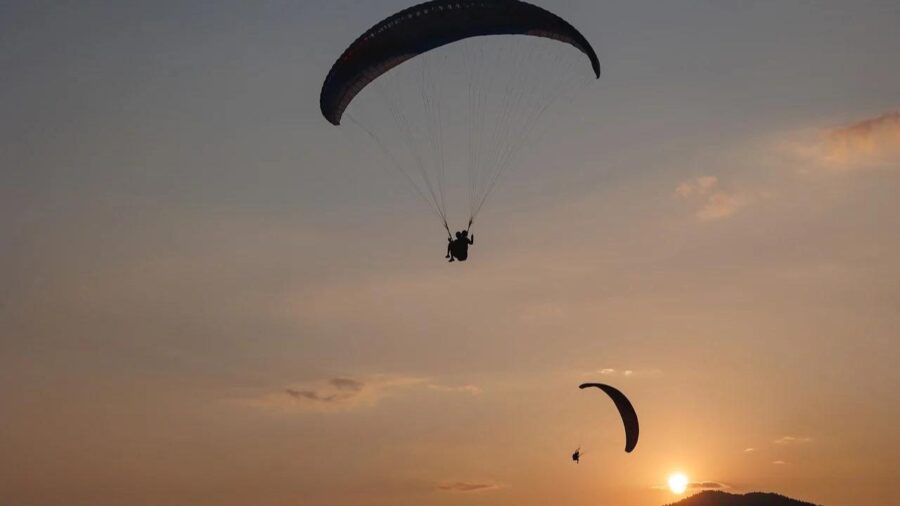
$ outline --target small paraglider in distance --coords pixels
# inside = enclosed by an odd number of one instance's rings
[[[474,233],[470,237],[467,229],[462,231],[457,231],[455,239],[448,237],[447,253],[445,258],[449,258],[448,262],[454,262],[455,260],[466,261],[468,256],[468,246],[474,244]]]
[[[639,433],[639,424],[637,415],[631,403],[623,393],[614,387],[605,384],[597,383],[584,383],[579,386],[580,389],[593,388],[598,388],[607,394],[613,401],[618,410],[624,426],[626,439],[625,451],[629,453],[633,451],[637,445]]]
[[[572,455],[572,459],[576,464],[580,463],[580,459],[584,454],[579,447]]]

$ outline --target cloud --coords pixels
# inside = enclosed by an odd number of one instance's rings
[[[686,485],[689,489],[698,490],[720,490],[733,488],[729,485],[721,482],[708,480],[704,480],[702,481],[690,482]],[[651,489],[660,490],[669,490],[670,488],[669,484],[652,485]]]
[[[683,182],[676,187],[675,193],[683,199],[698,202],[700,207],[695,214],[700,221],[710,221],[724,219],[734,214],[739,210],[752,202],[752,195],[727,191],[719,189],[719,179],[714,176],[702,176],[691,180]]]
[[[703,481],[701,482],[693,482],[688,484],[688,487],[692,489],[701,489],[705,490],[714,489],[723,489],[730,488],[729,485],[723,483],[712,481]]]
[[[366,406],[371,407],[394,391],[426,383],[424,378],[401,376],[378,375],[362,379],[355,379],[340,377],[288,386],[274,392],[269,392],[238,400],[239,403],[273,411],[302,411],[325,412],[346,411]]]
[[[337,388],[343,390],[358,391],[363,388],[364,384],[358,381],[352,379],[340,378],[334,378],[329,382]]]
[[[362,394],[366,384],[355,380],[343,378],[333,378],[327,382],[324,388],[302,389],[287,388],[284,390],[286,394],[298,400],[303,400],[324,403],[331,403],[348,401]]]
[[[774,465],[785,465],[786,463],[785,461],[781,460],[776,460],[771,463]]]
[[[800,157],[803,162],[832,171],[843,172],[882,168],[900,168],[900,112],[893,111],[844,126],[797,134],[788,144],[789,150]]]
[[[702,221],[709,221],[723,219],[729,217],[734,214],[739,210],[749,204],[749,199],[745,196],[720,191],[715,193],[708,198],[705,204],[695,215]]]
[[[455,482],[447,482],[439,484],[436,488],[441,491],[447,492],[464,493],[484,492],[501,488],[498,484],[491,482],[466,482],[459,481]]]
[[[339,377],[287,386],[274,392],[270,391],[235,400],[238,403],[272,411],[292,412],[296,411],[319,412],[334,412],[347,411],[363,407],[372,407],[384,398],[403,389],[414,388],[424,388],[437,392],[479,394],[483,391],[479,386],[471,384],[455,385],[445,385],[431,382],[428,378],[404,376],[377,375],[362,379]]]
[[[589,371],[582,374],[582,376],[587,377],[598,375],[610,377],[623,377],[627,378],[632,377],[655,377],[661,375],[662,371],[655,369],[646,369],[640,370],[608,368],[602,368],[595,371]]]
[[[701,176],[692,180],[683,182],[676,187],[676,193],[683,198],[687,198],[693,195],[705,195],[718,185],[718,178],[714,176]]]
[[[795,445],[804,444],[812,442],[812,438],[805,436],[784,436],[773,441],[776,445]]]
[[[746,453],[751,453],[756,451],[756,449],[751,447],[749,447],[743,450]]]
[[[440,392],[461,393],[468,393],[472,395],[477,395],[483,392],[479,386],[469,384],[456,386],[450,386],[435,384],[428,384],[427,388]]]

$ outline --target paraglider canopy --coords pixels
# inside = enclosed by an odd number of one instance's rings
[[[383,165],[404,179],[408,188],[430,208],[452,240],[448,216],[454,207],[465,212],[468,231],[509,167],[520,165],[517,157],[523,148],[534,146],[542,131],[539,120],[555,101],[572,97],[573,92],[600,77],[600,64],[596,53],[584,36],[566,20],[544,9],[520,0],[433,0],[406,8],[380,21],[357,37],[333,64],[321,88],[319,99],[322,116],[333,125],[349,124],[340,130],[348,136],[357,135],[381,152]],[[377,165],[379,160],[365,161],[364,166]]]
[[[629,453],[634,450],[638,441],[639,431],[639,424],[637,415],[631,403],[623,393],[614,387],[605,384],[597,383],[584,383],[579,386],[580,389],[592,388],[598,388],[607,394],[613,401],[616,406],[624,424],[626,439],[625,451]]]
[[[596,77],[600,77],[600,64],[594,49],[581,33],[565,20],[539,7],[517,0],[434,0],[413,6],[388,17],[371,28],[353,42],[332,67],[322,87],[320,98],[320,106],[323,116],[334,125],[338,125],[345,110],[356,95],[370,83],[389,70],[418,55],[444,45],[471,37],[490,35],[528,35],[554,39],[572,45],[587,55]]]

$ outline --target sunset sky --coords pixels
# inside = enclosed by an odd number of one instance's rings
[[[319,88],[332,63],[357,35],[410,0],[78,1],[5,0],[0,5],[0,501],[15,506],[659,506],[680,499],[665,485],[671,473],[684,472],[694,490],[770,491],[829,506],[877,506],[900,503],[900,25],[900,2],[885,1],[652,1],[534,0],[576,25],[597,49],[605,74],[557,112],[557,130],[512,170],[479,223],[468,263],[446,264],[443,231],[397,179],[372,166],[372,148],[353,144],[319,114]],[[621,424],[608,398],[576,388],[584,380],[611,383],[629,395],[642,421],[636,452],[626,455]],[[577,466],[568,457],[579,444],[587,453]]]

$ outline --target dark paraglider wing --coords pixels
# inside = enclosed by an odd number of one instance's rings
[[[346,108],[360,91],[380,76],[403,62],[428,51],[467,38],[490,35],[526,35],[553,39],[573,46],[587,55],[596,76],[600,75],[599,60],[593,48],[581,33],[565,20],[539,7],[517,0],[435,0],[410,7],[381,21],[353,42],[332,67],[322,87],[319,106],[323,115],[332,124],[339,125]]]
[[[509,168],[517,165],[519,150],[535,145],[542,132],[539,120],[554,102],[571,99],[577,89],[599,77],[600,67],[596,53],[584,36],[559,16],[520,0],[433,0],[407,8],[379,22],[356,39],[332,66],[319,92],[321,114],[332,124],[352,123],[353,127],[341,129],[380,150],[385,167],[403,177],[408,188],[429,207],[449,234],[448,213],[451,208],[467,208],[468,231]],[[462,205],[453,193],[467,195],[468,206]]]
[[[614,387],[605,384],[595,383],[584,383],[579,386],[580,389],[584,389],[594,387],[603,391],[612,399],[618,410],[624,425],[626,436],[626,442],[625,451],[629,453],[634,450],[638,441],[639,433],[639,424],[637,415],[631,403],[623,393]]]

